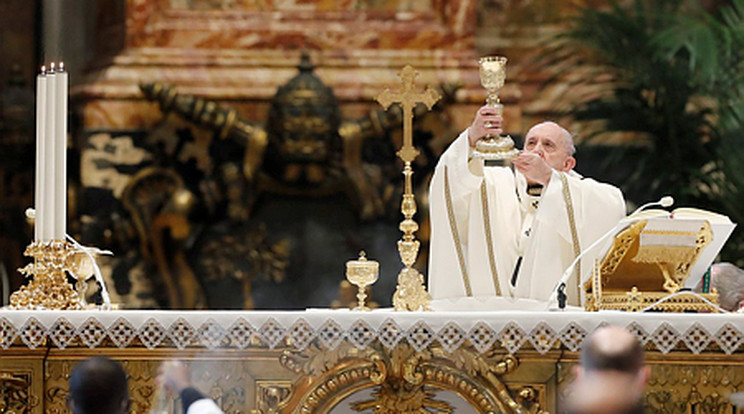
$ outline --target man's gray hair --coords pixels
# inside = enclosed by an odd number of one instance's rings
[[[723,308],[730,311],[736,311],[744,297],[744,271],[733,264],[724,262],[715,264],[711,268],[711,285],[717,289],[719,297],[719,305]]]

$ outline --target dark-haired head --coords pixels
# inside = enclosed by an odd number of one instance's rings
[[[69,383],[69,397],[68,404],[72,414],[121,413],[127,413],[129,409],[129,397],[126,373],[119,363],[106,357],[92,357],[77,364],[72,371]]]

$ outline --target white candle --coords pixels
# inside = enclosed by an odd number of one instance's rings
[[[35,177],[35,199],[34,240],[37,241],[43,240],[44,232],[43,227],[45,223],[42,215],[44,200],[45,156],[46,147],[45,138],[45,123],[46,93],[46,68],[42,65],[41,74],[37,75],[36,92],[36,154]]]
[[[65,240],[66,231],[67,209],[67,124],[68,102],[68,74],[64,70],[63,63],[60,62],[58,71],[55,76],[56,80],[55,103],[54,108],[55,116],[55,147],[54,160],[55,158],[54,189],[55,199],[54,206],[54,229],[53,238],[57,240]]]
[[[47,102],[45,114],[46,123],[45,127],[46,139],[44,190],[44,203],[42,213],[44,220],[44,228],[43,241],[49,241],[54,239],[55,219],[55,211],[56,207],[55,202],[54,178],[56,159],[55,160],[56,146],[55,108],[56,102],[56,84],[57,76],[55,73],[55,65],[51,62],[50,69],[46,77],[47,81]]]

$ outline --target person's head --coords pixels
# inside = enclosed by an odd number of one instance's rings
[[[74,367],[70,376],[68,405],[70,410],[73,414],[84,414],[107,413],[118,414],[129,413],[129,397],[126,374],[120,364],[106,357],[93,357],[80,362]]]
[[[589,378],[578,379],[572,384],[569,396],[563,405],[563,414],[639,414],[644,412],[642,401],[642,395],[632,377],[627,374],[611,371],[608,371],[593,375]]]
[[[637,337],[627,329],[617,326],[607,326],[598,329],[586,338],[581,349],[580,364],[584,372],[588,373],[600,371],[614,371],[631,374],[637,373],[644,367],[644,360],[643,349]]]
[[[575,151],[572,134],[556,123],[551,121],[547,121],[535,125],[526,133],[524,144],[524,151],[535,153],[545,160],[548,165],[554,169],[560,171],[567,172],[574,168],[576,161],[573,155]]]
[[[722,308],[731,311],[736,311],[744,305],[744,271],[731,263],[718,263],[711,266],[711,285],[716,288],[719,296],[719,303]]]
[[[625,328],[614,326],[606,326],[597,330],[585,339],[580,354],[580,365],[576,370],[576,379],[572,387],[572,395],[569,404],[571,413],[632,413],[641,407],[641,399],[649,374],[649,369],[644,364],[643,348],[637,337]]]

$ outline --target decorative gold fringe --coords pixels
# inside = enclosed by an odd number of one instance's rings
[[[653,246],[640,246],[637,255],[632,259],[634,262],[645,263],[691,263],[696,255],[696,246]]]

